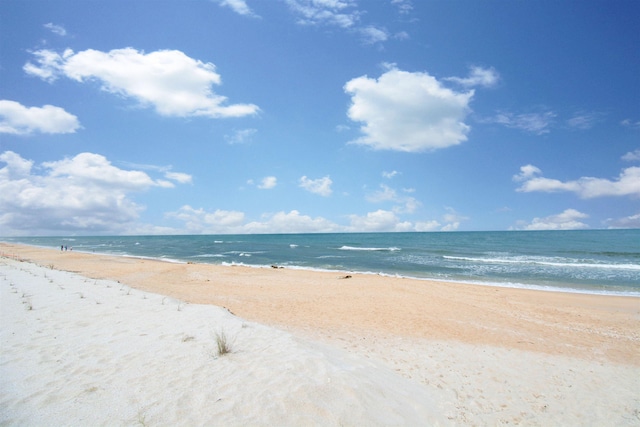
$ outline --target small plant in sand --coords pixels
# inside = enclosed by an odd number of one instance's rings
[[[145,427],[147,426],[146,414],[144,413],[142,409],[140,409],[138,410],[137,419],[137,423],[142,426]]]
[[[32,311],[33,309],[33,305],[30,298],[28,298],[28,297],[24,299],[23,303],[28,311]]]
[[[217,348],[217,356],[222,356],[232,352],[231,346],[223,330],[220,332],[216,332],[216,337],[215,337]]]

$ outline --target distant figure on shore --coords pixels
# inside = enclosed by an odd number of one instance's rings
[[[61,251],[65,250],[64,249],[64,245],[61,245]]]

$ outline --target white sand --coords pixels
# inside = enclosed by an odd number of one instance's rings
[[[0,425],[40,426],[97,425],[197,426],[202,425],[276,425],[281,426],[328,425],[374,426],[379,425],[547,425],[640,426],[640,369],[637,365],[621,365],[486,346],[395,337],[331,337],[314,330],[287,332],[245,321],[218,307],[186,303],[133,289],[113,281],[90,279],[74,274],[7,259],[0,260]],[[216,333],[225,332],[233,351],[229,354],[217,356]]]

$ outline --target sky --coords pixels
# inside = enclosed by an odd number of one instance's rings
[[[633,0],[510,0],[138,0],[0,0],[0,236],[196,234],[525,230],[640,228],[640,2]]]

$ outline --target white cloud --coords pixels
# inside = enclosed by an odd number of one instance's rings
[[[465,78],[455,77],[448,77],[443,80],[452,81],[466,87],[472,87],[476,86],[489,87],[495,86],[499,80],[499,75],[494,68],[484,68],[477,66],[472,66],[470,70],[469,76]]]
[[[484,122],[491,123],[497,123],[507,127],[522,130],[539,135],[542,135],[550,132],[549,128],[553,124],[555,119],[557,116],[554,112],[548,111],[547,112],[537,113],[514,114],[509,112],[502,112],[491,118],[482,121]]]
[[[352,0],[285,0],[291,11],[298,15],[298,23],[306,25],[332,25],[344,28],[352,28],[359,20],[361,14],[356,8],[356,2]]]
[[[581,130],[586,130],[591,129],[598,121],[602,120],[603,114],[594,112],[580,112],[574,114],[571,118],[567,120],[567,125],[571,128]]]
[[[589,228],[588,224],[579,221],[588,217],[589,216],[574,209],[566,209],[565,211],[559,214],[541,218],[535,218],[529,223],[521,223],[514,229],[533,230],[572,230]]]
[[[187,232],[195,234],[253,234],[276,233],[299,233],[332,232],[344,231],[341,227],[321,217],[314,218],[301,214],[296,209],[289,212],[280,211],[276,213],[263,215],[260,221],[246,221],[246,215],[242,212],[237,211],[217,210],[209,212],[201,208],[195,209],[187,205],[182,207],[176,212],[167,214],[168,218],[176,219],[183,222]]]
[[[456,145],[466,140],[470,128],[463,121],[469,110],[469,104],[474,92],[459,93],[444,87],[438,80],[426,73],[401,71],[389,64],[390,69],[375,80],[365,76],[353,79],[346,83],[344,90],[353,98],[347,114],[351,120],[364,123],[360,129],[364,136],[351,142],[369,146],[377,150],[392,150],[408,152],[422,152]]]
[[[623,155],[621,159],[625,161],[632,161],[630,162],[636,161],[640,161],[640,149],[636,149],[635,151],[629,152],[624,155]]]
[[[520,168],[521,173],[513,177],[515,181],[524,182],[516,191],[523,192],[572,192],[584,199],[612,196],[625,196],[640,197],[640,167],[630,167],[623,170],[615,181],[601,178],[586,177],[582,177],[576,180],[564,182],[559,180],[546,178],[541,176],[542,172],[540,169],[532,165],[527,165]]]
[[[324,218],[320,217],[313,218],[306,215],[302,215],[296,209],[289,212],[281,211],[271,215],[263,215],[263,221],[248,222],[242,229],[244,233],[327,233],[340,231],[341,227],[330,221]]]
[[[80,126],[78,118],[59,107],[48,105],[41,107],[26,107],[17,102],[8,100],[0,100],[0,133],[23,135],[31,134],[36,132],[53,134],[68,133],[74,133]]]
[[[621,121],[621,125],[628,127],[632,129],[640,129],[640,121],[636,121],[629,119],[625,119]]]
[[[640,228],[640,213],[633,215],[616,219],[610,218],[605,221],[605,224],[610,228]]]
[[[132,193],[144,191],[154,187],[173,187],[172,183],[162,180],[155,180],[144,172],[133,170],[125,170],[115,167],[103,156],[91,153],[81,153],[72,158],[49,162],[45,162],[34,168],[34,163],[11,151],[0,154],[0,161],[6,165],[0,169],[0,228],[8,234],[30,234],[73,233],[80,232],[90,233],[121,232],[134,223],[143,207],[134,202],[131,198]],[[38,175],[35,171],[45,171]]]
[[[277,184],[277,178],[274,176],[267,176],[262,179],[260,184],[258,186],[259,189],[273,189]]]
[[[454,231],[458,229],[461,222],[469,219],[469,218],[460,214],[454,209],[450,207],[445,207],[447,212],[443,217],[443,219],[447,224],[441,228],[441,231]]]
[[[411,0],[391,0],[391,4],[397,6],[398,10],[401,14],[407,14],[411,12],[413,10],[413,6]]]
[[[228,7],[240,15],[247,16],[257,17],[247,4],[245,0],[213,0],[222,6]]]
[[[442,225],[436,220],[432,220],[430,221],[416,222],[414,229],[418,232],[437,231],[442,231],[441,229]]]
[[[212,212],[208,212],[201,208],[195,209],[188,205],[184,205],[176,212],[169,213],[165,216],[182,221],[187,232],[197,234],[206,234],[231,233],[239,231],[242,227],[244,223],[245,217],[244,213],[238,211],[216,210]]]
[[[331,190],[332,181],[328,175],[322,178],[314,179],[310,179],[304,176],[299,179],[299,186],[312,193],[327,197],[332,194],[332,188]]]
[[[382,176],[385,178],[390,179],[394,177],[399,174],[399,172],[394,170],[394,171],[389,172],[385,171],[382,172]]]
[[[370,202],[375,203],[391,202],[400,204],[393,207],[393,212],[398,213],[413,213],[422,204],[413,197],[397,195],[397,191],[381,183],[379,190],[371,194],[367,195],[366,199]]]
[[[352,215],[349,216],[350,222],[349,231],[365,232],[402,231],[413,231],[413,225],[407,221],[401,221],[394,212],[382,210],[376,210],[378,211],[368,213],[364,216]]]
[[[365,27],[359,28],[358,30],[365,44],[373,44],[383,42],[389,39],[389,34],[386,29],[370,25]]]
[[[231,135],[225,135],[225,139],[228,143],[232,145],[237,144],[242,144],[250,142],[253,136],[257,133],[257,129],[243,129],[241,130],[237,130]]]
[[[94,80],[100,82],[102,90],[128,98],[133,98],[145,106],[150,105],[161,115],[182,117],[201,116],[213,118],[238,117],[256,114],[260,109],[254,104],[236,104],[226,105],[227,98],[213,92],[212,85],[221,85],[221,76],[216,73],[214,64],[196,60],[177,50],[160,50],[146,54],[133,48],[125,48],[103,52],[91,49],[75,53],[68,48],[62,55],[49,50],[40,50],[33,53],[36,58],[37,65],[28,62],[23,68],[27,73],[51,82],[62,76],[81,82]]]
[[[183,222],[183,228],[177,229],[172,229],[171,233],[212,234],[253,234],[276,233],[320,233],[343,232],[368,232],[415,231],[456,230],[459,224],[455,223],[442,224],[437,221],[428,221],[412,223],[401,219],[396,212],[380,210],[362,215],[348,215],[349,225],[340,225],[322,217],[312,217],[308,215],[301,214],[298,210],[284,211],[263,214],[259,220],[248,221],[245,213],[237,211],[219,210],[207,211],[201,208],[196,209],[186,204],[175,212],[168,213],[165,217]]]
[[[172,172],[168,171],[166,172],[165,173],[165,178],[169,179],[178,183],[183,184],[192,183],[192,176],[188,174],[176,172]]]
[[[400,40],[405,40],[410,39],[410,34],[405,31],[401,31],[399,32],[398,32],[393,35],[393,39]]]
[[[57,35],[62,36],[66,36],[67,34],[66,29],[60,25],[56,25],[52,23],[48,23],[44,25],[44,27],[52,32]]]

